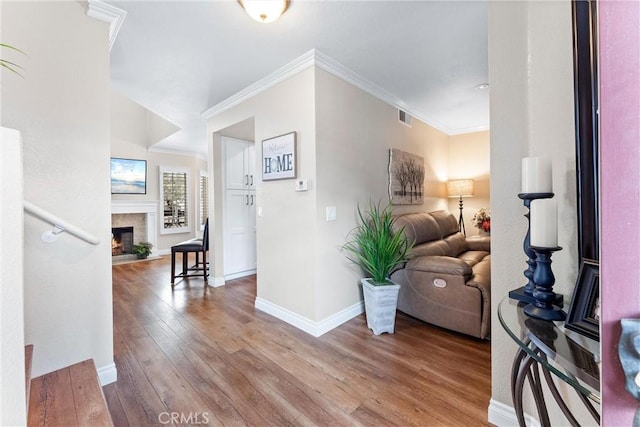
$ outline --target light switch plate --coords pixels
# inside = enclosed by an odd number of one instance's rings
[[[326,221],[335,221],[337,216],[336,207],[334,206],[329,206],[327,207],[326,208]]]
[[[308,182],[308,180],[304,179],[297,179],[295,183],[295,190],[299,192],[302,191],[308,191],[309,187]]]

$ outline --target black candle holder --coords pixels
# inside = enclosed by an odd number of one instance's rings
[[[553,253],[562,249],[561,247],[546,248],[529,246],[535,252],[536,258],[536,266],[533,278],[535,285],[535,289],[533,292],[534,302],[528,304],[524,309],[525,314],[538,319],[557,321],[561,321],[566,319],[566,313],[559,307],[554,304],[558,295],[552,291],[555,280],[551,267],[551,257]]]
[[[533,294],[535,287],[533,279],[536,267],[536,255],[530,246],[530,205],[533,200],[542,199],[546,199],[554,197],[554,193],[521,193],[517,196],[524,201],[524,205],[528,210],[524,216],[527,218],[527,232],[523,244],[523,249],[527,257],[527,268],[523,273],[528,282],[523,286],[509,292],[509,298],[517,300],[529,304],[535,301]],[[561,306],[563,305],[563,296],[559,294],[554,304]]]

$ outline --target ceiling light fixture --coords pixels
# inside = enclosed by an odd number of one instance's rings
[[[259,22],[264,23],[272,22],[279,18],[282,14],[287,9],[289,1],[287,0],[238,0],[250,17]]]
[[[475,86],[475,89],[480,90],[484,90],[489,88],[489,83],[483,83]]]

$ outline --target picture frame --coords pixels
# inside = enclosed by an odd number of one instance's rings
[[[110,160],[110,170],[111,194],[146,194],[147,172],[147,161],[139,159],[116,158],[112,157]]]
[[[599,287],[600,283],[599,264],[594,261],[584,260],[580,270],[578,279],[568,311],[565,323],[565,327],[595,340],[599,341],[600,311],[600,291]]]
[[[388,170],[389,180],[388,194],[392,205],[418,205],[424,203],[424,181],[425,177],[424,158],[420,156],[397,149],[391,148],[389,151],[389,166]]]
[[[266,181],[288,179],[296,179],[296,173],[297,160],[296,151],[296,132],[292,132],[264,140],[262,142],[262,160],[261,164],[262,176],[262,180]]]

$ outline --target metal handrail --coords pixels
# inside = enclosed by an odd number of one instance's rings
[[[61,232],[67,232],[72,235],[93,245],[99,245],[100,243],[99,239],[85,231],[41,208],[28,201],[24,200],[24,210],[29,213],[54,226],[53,230],[44,232],[41,238],[45,242],[49,243],[55,241]]]

